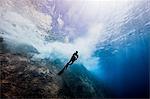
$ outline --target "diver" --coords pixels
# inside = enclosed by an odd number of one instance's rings
[[[70,60],[65,66],[66,70],[68,66],[73,64],[75,60],[76,61],[77,60],[79,56],[78,55],[78,51],[76,51],[72,56]]]
[[[72,56],[68,63],[64,66],[64,68],[57,74],[60,75],[64,72],[65,68],[66,70],[68,66],[73,64],[75,60],[76,61],[77,60],[79,56],[78,55],[78,51],[76,51]]]

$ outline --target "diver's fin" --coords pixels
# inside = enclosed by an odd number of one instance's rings
[[[66,70],[67,68],[69,65],[69,64],[68,62],[64,67],[58,74],[59,75],[60,75],[64,72],[65,68]]]
[[[57,74],[60,75],[64,72],[65,68],[65,67]]]

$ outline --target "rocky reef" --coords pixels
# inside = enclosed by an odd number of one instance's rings
[[[1,77],[0,81],[1,97],[4,98],[55,98],[85,98],[100,97],[104,97],[104,93],[102,87],[101,89],[97,88],[97,87],[93,81],[94,80],[90,74],[82,65],[78,65],[76,64],[67,69],[61,76],[57,75],[57,73],[61,70],[62,66],[59,66],[59,61],[55,62],[55,64],[45,59],[45,60],[36,61],[32,61],[26,57],[19,54],[3,53],[0,54],[1,66],[0,64],[1,70],[0,75]]]

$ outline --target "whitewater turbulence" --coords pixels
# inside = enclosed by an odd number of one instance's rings
[[[129,20],[130,14],[127,13],[132,7],[138,5],[138,3],[134,4],[133,1],[135,0],[127,0],[123,1],[115,0],[111,0],[105,1],[101,0],[97,0],[93,2],[90,0],[85,1],[83,0],[61,0],[63,1],[57,0],[0,0],[0,34],[5,40],[18,45],[24,44],[32,46],[38,50],[40,54],[34,56],[34,57],[43,58],[49,57],[50,55],[57,54],[52,58],[66,59],[68,60],[74,51],[78,50],[80,58],[78,62],[83,64],[87,69],[91,69],[95,68],[98,64],[98,57],[92,56],[96,50],[96,45],[102,42],[110,37],[114,33],[118,36],[119,31],[124,21]]]

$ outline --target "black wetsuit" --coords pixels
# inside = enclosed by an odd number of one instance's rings
[[[78,54],[76,53],[74,53],[71,58],[69,62],[67,63],[70,65],[72,65],[75,60],[77,60],[78,56]]]
[[[73,54],[70,60],[64,67],[58,74],[59,75],[60,75],[64,72],[65,68],[66,70],[68,66],[73,64],[74,62],[75,61],[76,61],[78,57],[79,57],[77,52]]]

